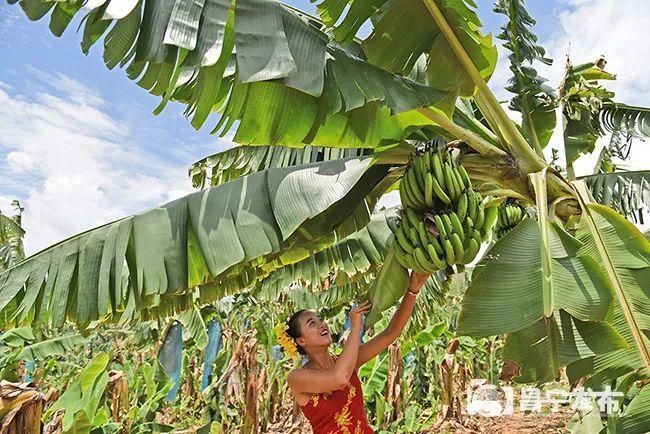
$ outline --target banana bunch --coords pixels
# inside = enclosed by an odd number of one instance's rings
[[[499,239],[503,237],[522,221],[522,220],[528,216],[524,209],[519,205],[515,203],[503,203],[498,208],[498,218],[494,229],[496,237]]]
[[[432,273],[438,270],[443,270],[454,264],[466,264],[472,262],[477,254],[483,241],[490,232],[497,218],[497,207],[485,208],[481,195],[468,188],[460,194],[457,209],[435,214],[435,209],[424,211],[417,211],[413,208],[406,207],[400,221],[400,225],[395,233],[395,254],[397,259],[404,267],[412,269],[419,273]]]
[[[400,196],[403,207],[417,210],[430,209],[440,209],[452,206],[461,199],[465,190],[471,189],[471,183],[467,172],[462,166],[457,164],[452,155],[445,150],[436,152],[430,149],[414,158],[411,163],[400,183]]]

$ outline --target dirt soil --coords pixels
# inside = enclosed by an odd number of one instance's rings
[[[572,414],[572,409],[563,409],[557,413],[545,414],[530,414],[516,413],[511,416],[490,417],[465,417],[462,423],[454,421],[445,423],[428,431],[428,434],[438,433],[461,434],[556,434],[568,432],[566,424]],[[301,419],[294,426],[288,427],[280,423],[270,427],[266,434],[313,434],[306,420]]]
[[[530,414],[516,413],[510,416],[490,417],[466,417],[462,424],[457,422],[448,422],[436,429],[428,432],[433,433],[476,434],[545,434],[564,433],[568,432],[566,424],[573,413],[571,409],[563,409],[557,413],[545,414]]]

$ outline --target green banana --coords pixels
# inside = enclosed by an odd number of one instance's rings
[[[425,245],[429,244],[429,240],[427,236],[427,232],[423,222],[421,221],[420,221],[417,227],[419,238],[422,246],[427,246]]]
[[[399,244],[404,250],[405,252],[410,254],[413,252],[413,248],[412,244],[409,240],[408,236],[406,234],[404,224],[401,224],[397,230],[395,234],[397,240]]]
[[[409,230],[409,239],[414,247],[420,245],[420,241],[417,229],[412,227]]]
[[[458,235],[461,239],[465,237],[464,231],[460,219],[456,213],[452,211],[449,215],[450,215],[450,220],[455,233],[458,234]]]
[[[467,171],[466,170],[462,165],[459,165],[458,168],[459,171],[462,179],[463,179],[464,184],[467,189],[471,189],[472,187],[471,181]]]
[[[407,268],[413,269],[414,261],[414,260],[413,256],[405,252],[399,244],[398,242],[395,246],[395,253],[396,257],[401,264],[402,265]]]
[[[424,175],[424,181],[425,186],[424,190],[425,196],[425,202],[428,207],[434,207],[433,186],[433,182],[434,182],[432,173],[426,172]]]
[[[464,263],[464,248],[461,239],[457,233],[452,233],[450,239],[450,241],[454,250],[455,258],[457,263]]]
[[[411,192],[415,198],[417,203],[424,207],[425,203],[423,194],[418,185],[417,178],[414,170],[409,170],[407,173],[408,188],[409,187]]]
[[[409,225],[414,228],[417,228],[421,220],[413,208],[407,208],[406,211],[406,215],[409,221]]]
[[[484,213],[485,215],[484,222],[481,230],[484,237],[491,230],[494,225],[495,221],[497,220],[498,208],[493,206],[486,209]]]
[[[477,210],[478,202],[477,197],[474,192],[475,191],[472,191],[468,192],[468,214],[470,218],[474,221],[476,220],[477,214]]]
[[[451,167],[446,162],[443,167],[444,171],[444,173],[445,183],[447,187],[446,190],[448,194],[453,201],[455,201],[457,197],[457,195],[452,178],[453,176],[451,173]]]
[[[428,244],[432,245],[437,253],[439,254],[443,254],[443,250],[441,245],[438,239],[431,234],[432,233],[427,232],[427,235],[429,243]]]
[[[444,241],[443,239],[443,247],[445,254],[445,259],[448,265],[452,265],[452,264],[456,263],[454,250],[450,240],[449,239],[445,239]]]
[[[476,243],[480,246],[482,243],[482,238],[478,229],[474,229],[474,230],[472,233],[471,238],[475,240]]]
[[[455,177],[456,183],[459,193],[459,195],[464,191],[466,190],[462,177],[458,169],[458,168],[457,164],[453,169],[453,174]]]
[[[406,182],[403,177],[400,181],[399,190],[400,198],[402,206],[405,208],[413,207],[415,204],[412,202],[407,194],[406,189]]]
[[[412,192],[409,183],[407,174],[406,174],[401,178],[401,182],[405,183],[404,184],[404,190],[411,204],[411,206],[409,207],[416,208],[421,208],[420,204],[417,200],[415,196]]]
[[[474,223],[472,219],[471,219],[468,215],[464,221],[465,226],[466,234],[469,235],[473,232],[474,227]]]
[[[477,211],[477,217],[475,221],[476,228],[479,228],[483,226],[485,214],[484,216],[484,206],[483,204],[479,204]]]
[[[432,273],[437,270],[434,264],[428,260],[422,248],[416,248],[415,251],[414,257],[416,261],[427,273]]]
[[[436,177],[432,177],[432,186],[433,190],[438,198],[444,203],[448,205],[451,204],[451,200],[447,194],[445,192],[437,180]]]
[[[413,162],[413,166],[415,169],[416,180],[421,191],[425,190],[424,189],[424,181],[423,177],[425,172],[423,165],[423,163],[422,158],[415,158]]]
[[[445,230],[447,234],[447,238],[449,238],[454,231],[451,221],[448,215],[446,214],[442,214],[441,217],[443,223],[445,227]]]
[[[446,182],[444,174],[444,171],[441,159],[439,153],[435,153],[433,156],[433,171],[437,181],[443,190],[446,190]]]
[[[458,206],[457,213],[460,220],[464,220],[467,215],[468,207],[468,193],[466,190],[460,197],[458,202]]]
[[[440,216],[435,214],[434,219],[438,230],[441,238],[447,238],[448,234],[446,230],[443,222]]]
[[[464,253],[464,260],[466,264],[471,263],[475,258],[480,248],[476,241],[472,238],[470,238],[467,249]]]
[[[436,250],[433,245],[429,244],[428,246],[427,244],[427,252],[432,261],[436,268],[440,270],[445,269],[447,265],[443,259],[438,254],[442,255],[442,253],[436,252]]]
[[[426,151],[420,158],[422,159],[425,172],[431,172],[431,161],[430,157],[431,151]]]

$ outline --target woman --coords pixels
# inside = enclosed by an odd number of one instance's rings
[[[315,434],[366,434],[374,433],[366,418],[360,381],[356,372],[359,367],[379,354],[398,338],[405,327],[413,309],[417,295],[429,276],[412,272],[408,289],[387,328],[362,345],[356,337],[361,333],[363,315],[369,312],[371,304],[366,301],[350,311],[350,333],[339,356],[332,356],[329,351],[332,340],[328,327],[323,320],[313,312],[306,310],[297,311],[288,320],[286,326],[280,328],[279,341],[288,353],[297,352],[307,356],[308,362],[302,367],[289,372],[288,384],[297,402],[310,423]]]

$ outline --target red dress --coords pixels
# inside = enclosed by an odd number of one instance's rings
[[[366,419],[361,383],[355,370],[350,379],[350,384],[342,389],[322,394],[312,394],[308,403],[300,407],[310,423],[314,434],[375,434]]]

